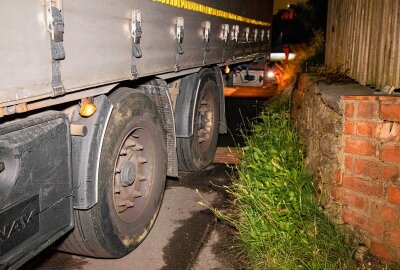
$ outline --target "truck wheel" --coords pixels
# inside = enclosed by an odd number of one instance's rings
[[[155,106],[149,97],[126,88],[121,88],[109,98],[114,107],[104,137],[99,164],[98,185],[98,204],[86,211],[75,211],[75,228],[71,235],[62,243],[61,250],[93,257],[112,258],[122,257],[132,251],[147,235],[154,222],[160,207],[164,191],[166,175],[166,152],[165,137],[162,122]]]
[[[194,108],[194,116],[193,135],[188,138],[177,138],[178,158],[178,165],[180,170],[189,171],[199,171],[210,165],[214,158],[217,146],[219,117],[219,98],[217,85],[215,75],[210,69],[206,69],[200,72],[200,83],[196,99],[197,101]]]

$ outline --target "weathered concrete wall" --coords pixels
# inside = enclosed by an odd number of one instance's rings
[[[307,166],[314,175],[321,193],[321,201],[329,215],[339,223],[347,224],[361,235],[363,243],[371,248],[372,253],[388,261],[400,262],[400,97],[382,96],[374,96],[371,89],[356,84],[336,85],[328,85],[322,82],[324,78],[301,74],[298,86],[293,93],[292,117],[308,148]]]

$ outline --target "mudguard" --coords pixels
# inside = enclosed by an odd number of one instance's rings
[[[71,152],[69,122],[65,114],[58,112],[49,111],[44,113],[38,114],[19,120],[11,121],[0,126],[0,246],[0,269],[9,268],[17,268],[73,228],[72,205]]]
[[[74,201],[74,208],[82,210],[88,209],[94,206],[97,202],[98,198],[97,187],[98,183],[97,178],[98,164],[104,135],[112,109],[112,105],[108,101],[107,96],[101,95],[93,99],[97,109],[96,113],[90,117],[83,117],[79,115],[79,105],[75,110],[71,118],[71,123],[73,124],[86,126],[87,134],[84,136],[72,136],[72,153],[73,175]]]

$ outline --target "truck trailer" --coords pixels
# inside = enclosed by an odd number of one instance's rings
[[[225,67],[269,58],[273,0],[85,0],[3,0],[0,4],[0,269],[15,269],[55,242],[60,250],[86,256],[104,258],[118,258],[128,254],[143,241],[154,223],[162,201],[166,177],[178,177],[178,170],[199,171],[209,165],[214,158],[219,133],[227,133],[223,88],[225,83],[224,71]]]

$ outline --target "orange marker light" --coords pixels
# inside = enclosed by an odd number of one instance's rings
[[[227,75],[230,71],[230,69],[228,65],[227,64],[225,68],[225,72]]]
[[[97,108],[96,107],[94,103],[93,97],[89,97],[87,98],[83,98],[81,101],[80,115],[84,117],[89,117],[93,115],[96,111]]]

